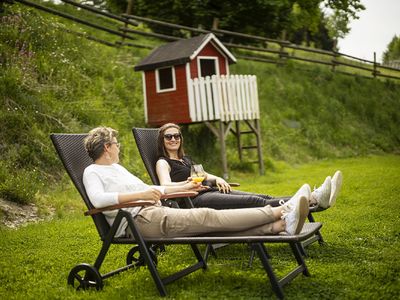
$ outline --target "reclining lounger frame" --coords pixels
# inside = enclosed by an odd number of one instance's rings
[[[132,132],[135,139],[136,145],[143,162],[153,184],[158,185],[160,184],[159,180],[156,173],[156,163],[158,159],[157,148],[158,128],[143,128],[133,127]],[[309,238],[300,244],[302,255],[307,256],[305,248],[309,245],[317,241],[321,244],[323,244],[323,239],[322,235],[319,230]],[[325,210],[317,207],[310,207],[309,213],[307,217],[310,222],[316,222],[312,214],[312,213],[321,211]],[[205,259],[207,260],[209,253],[212,253],[215,257],[216,255],[214,248],[211,244],[207,248],[205,254]],[[190,199],[186,199],[184,202],[187,207],[194,207],[192,202]],[[170,206],[174,206],[174,202],[169,201],[165,203]],[[239,184],[235,183],[229,183],[233,186],[239,186]],[[249,263],[251,266],[252,257]],[[283,199],[284,197],[280,197]]]
[[[165,285],[191,273],[199,269],[206,269],[207,265],[198,248],[198,244],[219,243],[229,243],[233,244],[244,243],[251,245],[257,253],[268,276],[274,291],[279,298],[284,298],[283,287],[301,273],[310,276],[300,249],[299,243],[311,237],[321,228],[322,224],[317,222],[305,224],[300,234],[291,236],[274,235],[268,236],[205,236],[170,238],[145,238],[140,234],[130,213],[120,208],[129,204],[120,205],[99,209],[94,208],[89,200],[82,182],[83,170],[92,163],[83,146],[83,140],[86,134],[51,134],[51,138],[65,168],[88,208],[85,214],[91,216],[95,224],[103,244],[94,265],[83,263],[72,268],[68,277],[68,283],[74,286],[78,283],[77,289],[95,287],[100,290],[103,286],[103,280],[107,278],[136,266],[146,264],[161,296],[165,296],[167,293]],[[164,278],[161,278],[156,267],[157,259],[152,247],[154,245],[164,245],[167,244],[186,244],[190,245],[196,258],[197,262],[192,265]],[[283,278],[278,279],[272,268],[267,250],[264,243],[289,243],[298,265]],[[100,274],[100,269],[111,244],[136,244],[128,253],[126,266],[120,268],[105,274]],[[126,237],[114,238],[115,232],[125,217],[134,237]],[[102,212],[106,210],[114,210],[119,208],[119,210],[113,225],[109,226]],[[131,203],[130,206],[137,206],[137,203]],[[134,256],[139,253],[139,257]]]

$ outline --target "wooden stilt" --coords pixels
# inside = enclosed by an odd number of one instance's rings
[[[232,126],[233,122],[228,122],[218,121],[217,126],[210,122],[209,121],[205,122],[206,125],[217,138],[220,145],[220,151],[223,174],[224,179],[228,179],[229,177],[228,167],[226,155],[226,137],[230,130],[234,134],[237,140],[237,144],[239,156],[240,161],[243,161],[243,150],[257,150],[257,160],[253,162],[259,164],[259,172],[262,176],[265,172],[264,164],[262,154],[262,148],[260,127],[259,120],[255,118],[254,124],[249,120],[243,120],[247,125],[249,129],[245,131],[241,131],[240,125],[240,121],[235,121],[235,127],[233,130]],[[254,134],[256,139],[256,145],[251,145],[245,146],[242,144],[241,137],[242,134]]]
[[[223,172],[223,178],[227,180],[229,176],[228,172],[228,168],[226,154],[226,137],[231,128],[231,122],[227,122],[227,123],[220,121],[218,121],[218,127],[216,128],[213,124],[209,122],[205,122],[206,125],[217,138],[219,143],[220,143],[221,160]]]
[[[259,169],[260,175],[264,175],[265,174],[265,170],[262,153],[262,147],[261,136],[261,132],[260,128],[259,119],[255,119],[254,122],[255,122],[256,130],[257,148],[259,165]]]
[[[224,179],[228,179],[228,169],[226,156],[226,152],[225,133],[225,127],[224,122],[220,121],[219,124],[219,137],[220,143],[221,159],[223,171],[223,177]]]
[[[240,121],[235,121],[236,129],[235,135],[237,140],[237,144],[238,150],[239,158],[241,162],[243,161],[242,144],[241,140],[240,125]]]

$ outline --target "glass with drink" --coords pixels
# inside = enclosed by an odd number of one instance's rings
[[[200,164],[196,164],[191,166],[191,175],[192,181],[197,182],[201,182],[205,179],[206,175],[205,171],[204,170],[202,165]]]

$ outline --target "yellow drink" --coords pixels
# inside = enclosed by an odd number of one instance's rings
[[[204,175],[203,177],[199,176],[200,177],[192,177],[192,181],[197,182],[201,182],[205,179]]]

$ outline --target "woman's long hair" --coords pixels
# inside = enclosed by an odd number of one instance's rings
[[[165,148],[164,139],[164,135],[166,130],[170,128],[174,128],[178,129],[179,133],[181,134],[180,145],[178,149],[178,159],[182,159],[184,155],[183,142],[183,137],[180,128],[177,124],[171,123],[167,123],[162,126],[159,129],[157,142],[158,158],[162,157],[166,157],[169,158],[169,155]]]

